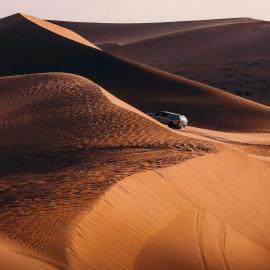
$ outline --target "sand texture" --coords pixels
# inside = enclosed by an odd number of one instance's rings
[[[3,39],[0,45],[0,55],[1,59],[0,74],[7,75],[57,71],[78,74],[90,79],[104,88],[117,97],[126,102],[145,112],[168,110],[188,115],[191,125],[205,128],[232,131],[251,131],[264,132],[270,130],[269,118],[270,114],[269,107],[229,94],[219,89],[171,74],[120,58],[112,56],[82,41],[76,34],[64,31],[53,24],[29,16],[17,14],[0,20],[0,32]]]
[[[269,249],[270,244],[269,225],[269,191],[270,163],[253,159],[244,154],[232,151],[227,151],[193,159],[172,167],[147,172],[134,175],[123,180],[106,193],[96,206],[83,216],[81,223],[75,228],[70,259],[74,269],[83,269],[87,266],[91,269],[220,269],[269,269],[270,258]],[[104,262],[104,255],[108,259]],[[83,255],[78,258],[78,254]]]
[[[258,40],[264,40],[267,23],[247,18],[151,24],[88,24],[48,22],[26,14],[16,14],[0,20],[0,191],[0,270],[238,270],[270,270],[270,107],[226,92],[214,87],[148,66],[155,57],[154,52],[160,53],[159,62],[153,64],[170,65],[171,59],[175,58],[176,47],[188,56],[190,39],[199,44],[200,37],[211,43],[209,57],[217,62],[206,62],[206,56],[201,46],[193,55],[202,59],[209,70],[219,61],[226,61],[228,45],[239,44],[238,51],[231,47],[231,57],[238,59],[235,54],[245,58],[245,44],[249,43],[257,57]],[[145,112],[168,110],[185,114],[189,120],[189,127],[180,130],[172,129],[150,117]],[[112,44],[137,55],[133,57],[147,65],[132,60],[107,53]],[[259,57],[267,57],[266,43],[262,43]],[[137,58],[142,47],[144,60]],[[229,41],[224,44],[220,36]]]

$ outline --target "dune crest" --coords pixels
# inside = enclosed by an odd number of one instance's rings
[[[43,28],[60,36],[68,39],[96,49],[100,49],[99,48],[78,34],[65,28],[49,22],[27,14],[21,13],[16,16],[21,16],[25,19]]]

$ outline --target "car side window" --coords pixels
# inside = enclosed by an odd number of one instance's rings
[[[161,117],[167,117],[168,115],[168,113],[161,112],[161,114],[160,112]]]
[[[175,114],[171,114],[169,118],[172,120],[179,120],[180,119],[179,115]]]

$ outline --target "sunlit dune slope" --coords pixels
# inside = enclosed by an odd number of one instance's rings
[[[72,41],[74,41],[90,47],[94,47],[94,48],[98,49],[96,46],[89,41],[85,39],[81,36],[75,32],[68,30],[68,29],[49,22],[27,14],[21,13],[17,15],[14,15],[18,17],[20,16],[47,30]]]
[[[26,249],[14,244],[8,244],[1,240],[0,247],[0,254],[1,266],[1,270],[18,270],[16,269],[25,270],[63,270],[67,268],[55,262],[49,260],[30,251],[27,251]]]
[[[74,228],[73,239],[69,256],[69,261],[74,269],[84,269],[88,268],[101,270],[130,269],[176,270],[180,269],[201,270],[207,269],[211,270],[218,269],[245,270],[269,269],[270,259],[270,225],[269,221],[270,163],[253,159],[242,153],[231,151],[225,151],[219,153],[193,159],[171,167],[146,172],[134,175],[123,180],[110,189],[94,208],[90,208],[81,215],[81,222]]]
[[[214,88],[139,64],[115,57],[82,42],[78,42],[79,38],[74,40],[74,34],[67,36],[67,32],[58,30],[51,24],[44,23],[40,20],[28,16],[14,15],[0,21],[0,32],[3,39],[0,45],[0,55],[1,59],[0,74],[9,75],[53,71],[58,71],[78,74],[89,78],[103,87],[116,96],[143,111],[155,111],[164,109],[186,114],[192,125],[216,129],[235,131],[270,131],[269,119],[270,113],[270,108],[234,96]]]

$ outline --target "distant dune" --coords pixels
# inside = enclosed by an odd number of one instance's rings
[[[119,44],[127,44],[141,41],[174,33],[181,31],[193,29],[199,29],[204,27],[215,26],[220,26],[233,24],[238,23],[243,23],[260,21],[248,18],[237,18],[235,19],[222,19],[214,20],[169,22],[153,23],[96,23],[78,22],[56,21],[50,21],[53,23],[64,27],[76,32],[85,38],[90,40],[96,44],[112,43]]]
[[[91,40],[100,47],[109,52],[124,57],[202,82],[206,83],[246,98],[270,105],[270,93],[269,89],[270,79],[268,72],[270,65],[270,56],[268,48],[270,23],[265,21],[244,18],[240,19],[229,19],[202,21],[147,24],[107,24],[85,23],[55,22],[73,30]]]
[[[205,85],[133,62],[112,56],[98,49],[75,34],[57,27],[53,24],[26,15],[18,14],[13,16],[5,18],[0,21],[0,30],[3,40],[0,45],[0,55],[2,63],[0,67],[0,74],[7,75],[54,71],[68,72],[78,74],[89,78],[103,87],[116,96],[143,111],[156,111],[164,109],[186,114],[190,121],[191,125],[221,130],[240,131],[270,131],[269,117],[270,113],[269,108],[226,93],[218,89]]]

